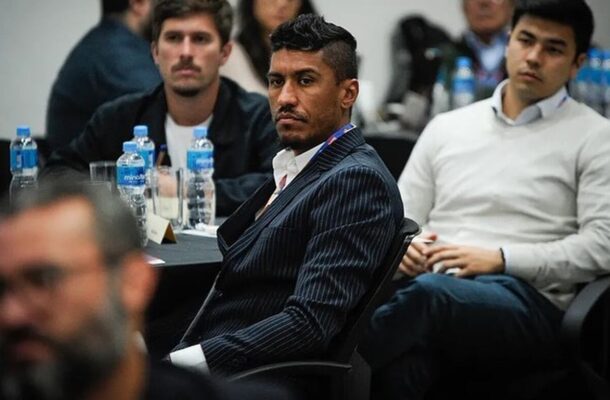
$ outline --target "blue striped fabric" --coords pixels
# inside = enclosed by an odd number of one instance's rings
[[[197,320],[193,323],[179,348],[200,342],[212,372],[229,374],[268,363],[319,356],[325,352],[331,339],[341,330],[347,315],[368,288],[374,271],[380,264],[400,224],[403,214],[402,204],[395,181],[373,149],[365,143],[360,131],[355,129],[332,144],[294,179],[255,222],[254,215],[264,205],[274,189],[273,180],[268,181],[222,225],[219,231],[219,244],[225,258],[214,288]]]

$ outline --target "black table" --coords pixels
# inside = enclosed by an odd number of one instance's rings
[[[212,238],[181,234],[177,234],[177,242],[159,245],[150,241],[144,251],[148,254],[166,262],[162,264],[153,266],[160,271],[159,285],[147,313],[147,327],[145,336],[149,352],[154,356],[160,357],[166,354],[179,340],[184,331],[198,310],[210,289],[221,264],[222,256],[218,248],[216,238]]]

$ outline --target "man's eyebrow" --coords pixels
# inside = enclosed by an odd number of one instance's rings
[[[320,73],[317,69],[313,68],[304,68],[299,70],[293,71],[289,74],[299,76],[305,74],[311,74],[320,75]],[[282,73],[274,71],[270,71],[267,75],[269,77],[273,76],[276,77],[281,76],[285,76]]]
[[[550,44],[558,46],[567,47],[567,43],[564,39],[555,37],[545,38],[538,38],[537,36],[530,32],[526,30],[522,30],[518,32],[518,35],[522,35],[532,39],[540,40],[546,44]]]

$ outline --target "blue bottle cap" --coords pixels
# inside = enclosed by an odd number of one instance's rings
[[[20,125],[16,127],[17,137],[22,137],[20,138],[26,137],[30,137],[31,132],[30,131],[30,127],[27,125]]]
[[[469,57],[461,56],[463,57],[458,57],[456,60],[456,66],[457,68],[464,67],[469,67],[469,69],[472,65],[472,62],[470,58]]]
[[[208,131],[207,127],[203,127],[199,126],[194,128],[193,133],[194,137],[198,139],[205,138],[207,137]]]
[[[136,152],[137,150],[137,143],[132,141],[127,141],[123,143],[123,152]]]
[[[133,133],[135,137],[144,137],[148,136],[148,127],[145,125],[138,125],[133,128]]]

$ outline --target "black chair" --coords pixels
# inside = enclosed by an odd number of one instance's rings
[[[292,378],[305,377],[309,380],[312,376],[330,383],[329,398],[335,400],[341,399],[360,400],[365,400],[369,398],[371,372],[369,367],[358,353],[357,346],[362,338],[374,310],[391,296],[391,280],[407,248],[415,235],[420,232],[419,226],[413,221],[405,218],[382,264],[375,273],[373,283],[346,321],[344,328],[331,343],[327,357],[320,360],[303,360],[277,363],[263,366],[246,371],[233,376],[230,380],[273,379],[281,381]]]
[[[544,400],[548,399],[559,400],[577,399],[606,400],[610,399],[610,275],[605,275],[586,285],[579,292],[566,311],[563,318],[560,333],[562,348],[565,354],[565,361],[563,365],[550,368],[546,370],[532,370],[525,367],[519,371],[504,371],[490,379],[476,381],[466,378],[460,374],[453,380],[442,379],[442,383],[432,388],[431,392],[426,396],[426,400],[443,399],[450,397],[476,399]]]
[[[10,172],[10,140],[0,139],[0,197],[7,192],[9,187],[12,176]]]

